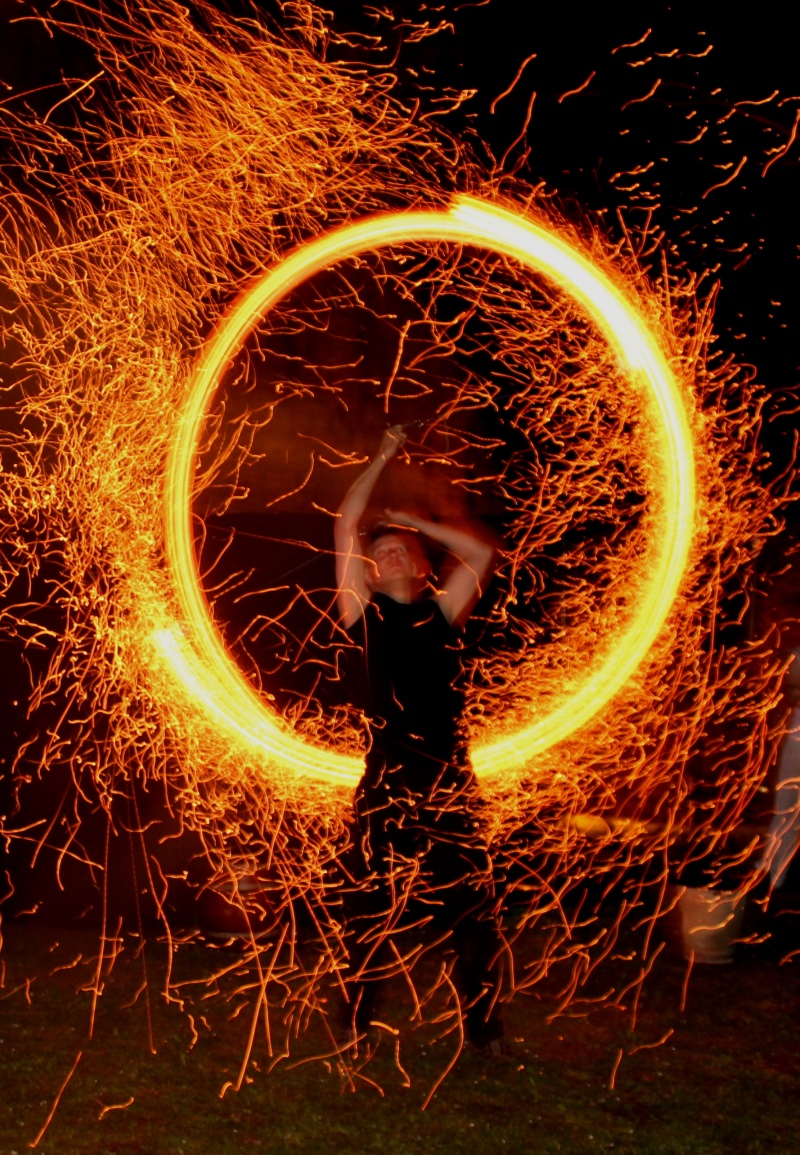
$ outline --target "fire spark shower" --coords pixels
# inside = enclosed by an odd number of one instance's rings
[[[634,305],[583,252],[563,241],[547,226],[481,201],[461,197],[446,212],[412,212],[381,216],[343,227],[295,251],[244,294],[214,333],[191,382],[176,431],[168,468],[165,505],[167,555],[187,629],[159,626],[152,638],[187,693],[205,706],[214,724],[224,724],[243,744],[263,750],[265,760],[317,777],[355,784],[362,773],[359,759],[309,747],[293,738],[240,674],[211,621],[198,573],[190,512],[195,453],[200,430],[223,366],[234,356],[247,334],[277,300],[309,275],[359,251],[413,239],[487,247],[548,276],[579,301],[598,324],[624,366],[632,388],[647,391],[658,447],[652,499],[660,495],[661,507],[651,523],[651,573],[635,611],[607,657],[548,715],[489,745],[476,747],[472,756],[479,775],[525,769],[530,761],[580,728],[609,702],[643,661],[662,628],[681,583],[694,529],[694,459],[681,388],[656,340]]]
[[[103,72],[45,115],[21,109],[0,123],[8,153],[0,257],[6,342],[13,362],[2,448],[2,626],[40,660],[30,705],[31,730],[16,759],[2,832],[27,880],[31,857],[62,886],[94,896],[105,944],[113,857],[123,843],[149,885],[152,923],[169,948],[192,937],[195,898],[221,893],[252,922],[241,949],[241,993],[249,1012],[239,1087],[254,1047],[287,1055],[301,1033],[327,1027],[327,997],[348,964],[331,892],[362,760],[352,711],[321,691],[341,686],[342,648],[333,616],[332,511],[381,426],[405,421],[426,426],[401,468],[437,513],[491,519],[501,558],[467,661],[469,739],[485,805],[485,834],[516,916],[507,943],[553,918],[541,956],[515,971],[509,997],[563,964],[565,1006],[611,947],[624,917],[645,905],[645,925],[656,926],[670,848],[685,831],[709,830],[719,844],[737,824],[763,777],[763,752],[772,742],[781,660],[759,639],[740,652],[715,644],[720,597],[747,584],[743,574],[775,524],[780,498],[765,482],[759,431],[764,393],[732,358],[711,357],[712,313],[687,270],[645,274],[631,244],[613,241],[598,224],[567,219],[550,196],[480,165],[463,145],[392,98],[392,77],[326,62],[323,17],[300,5],[290,34],[161,0],[129,21],[96,11],[65,27],[88,43]],[[297,531],[299,559],[273,573],[227,573],[210,529],[253,497],[322,535]],[[397,969],[442,1033],[455,1032],[461,1009],[424,975],[424,951],[398,957]],[[713,750],[712,806],[694,804],[691,766],[711,720],[729,712],[742,721],[741,735]],[[581,937],[581,895],[633,879],[608,931]],[[281,490],[278,448],[301,455],[298,481]],[[166,967],[163,990],[192,1004]],[[232,624],[232,607],[258,606],[242,626]],[[182,914],[169,913],[169,896],[183,887]],[[209,951],[209,988],[224,968]],[[283,693],[296,668],[307,681]]]

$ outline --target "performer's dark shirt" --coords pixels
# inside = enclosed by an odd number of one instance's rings
[[[366,758],[365,786],[373,785],[385,769],[402,769],[405,784],[414,791],[428,789],[441,778],[443,764],[464,765],[467,758],[460,728],[464,702],[461,686],[461,632],[449,623],[434,598],[426,597],[411,603],[401,603],[384,594],[375,593],[364,614],[347,632],[360,648],[357,705],[363,709],[370,725],[371,745]]]

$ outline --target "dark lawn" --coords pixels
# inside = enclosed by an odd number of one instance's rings
[[[507,1008],[507,1027],[517,1055],[511,1060],[488,1060],[466,1049],[424,1112],[419,1108],[454,1052],[453,1036],[435,1042],[432,1028],[404,1029],[400,1057],[411,1087],[396,1064],[394,1036],[386,1032],[375,1056],[349,1091],[335,1065],[292,1064],[327,1045],[318,1022],[300,1039],[292,1056],[268,1073],[270,1062],[262,1030],[242,1090],[219,1095],[224,1082],[236,1079],[249,1031],[249,1009],[230,1019],[240,1000],[202,999],[204,988],[195,988],[185,1009],[193,1014],[199,1036],[193,1048],[189,1017],[158,995],[165,951],[157,944],[147,948],[154,1055],[149,1050],[145,992],[128,1008],[142,981],[141,960],[134,959],[136,941],[128,938],[99,999],[94,1039],[86,1040],[89,1010],[98,939],[94,932],[6,925],[0,1006],[0,1153],[28,1152],[80,1050],[83,1054],[37,1150],[49,1155],[145,1153],[151,1155],[258,1152],[371,1153],[399,1155],[421,1152],[581,1152],[787,1155],[800,1152],[800,1055],[795,1041],[800,959],[780,964],[797,930],[781,931],[782,950],[774,942],[742,948],[735,966],[693,968],[684,1012],[679,1011],[687,966],[662,952],[642,991],[635,1034],[631,1034],[631,997],[624,1000],[628,1011],[607,1008],[550,1022],[560,978],[554,975]],[[178,950],[174,974],[185,979],[208,973],[208,948],[188,944]],[[620,957],[592,980],[592,994],[610,985],[624,986],[634,964]],[[381,1017],[396,1025],[409,1013],[400,985],[385,989]],[[532,933],[520,943],[518,964],[536,956],[537,937]],[[236,961],[232,951],[217,951],[214,962]]]

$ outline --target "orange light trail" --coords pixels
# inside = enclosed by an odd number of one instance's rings
[[[633,619],[607,656],[545,716],[492,743],[474,748],[473,761],[480,776],[527,766],[537,756],[581,728],[619,692],[645,658],[669,614],[683,576],[691,544],[694,520],[694,466],[692,440],[679,384],[637,306],[588,257],[544,225],[486,202],[461,196],[444,212],[411,212],[382,215],[333,230],[289,255],[237,301],[211,338],[190,383],[177,426],[167,471],[164,508],[166,545],[172,579],[184,616],[184,630],[161,626],[153,635],[154,644],[166,657],[180,683],[235,734],[263,752],[266,759],[301,773],[354,784],[361,774],[361,759],[312,746],[294,737],[240,673],[213,622],[201,586],[192,534],[191,507],[196,451],[202,426],[222,373],[253,328],[280,299],[314,273],[368,250],[412,240],[488,247],[551,279],[590,314],[617,354],[633,388],[646,389],[658,430],[662,456],[655,477],[660,506],[650,529],[655,542],[651,576],[639,599]]]

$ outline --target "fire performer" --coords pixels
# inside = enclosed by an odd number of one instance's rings
[[[365,551],[361,538],[361,521],[379,476],[408,437],[403,426],[396,425],[385,432],[378,454],[350,487],[338,511],[335,532],[339,613],[342,625],[360,649],[361,701],[369,731],[365,770],[355,795],[352,851],[343,864],[354,886],[343,901],[349,943],[348,1028],[352,1041],[363,1035],[372,1020],[379,975],[411,894],[420,901],[428,921],[451,942],[456,955],[455,976],[468,1040],[491,1054],[504,1054],[502,1023],[498,1004],[502,941],[497,923],[490,857],[479,833],[476,786],[462,730],[463,692],[459,686],[461,626],[478,598],[492,562],[493,548],[468,532],[396,510],[386,510],[386,523],[374,530]],[[420,540],[424,537],[442,546],[459,560],[440,591],[434,591],[428,580],[431,567]]]

